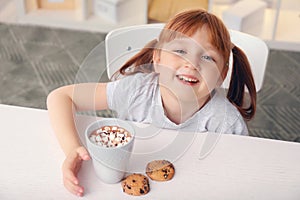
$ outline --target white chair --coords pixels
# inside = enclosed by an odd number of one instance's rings
[[[159,23],[157,24],[149,24],[126,27],[113,30],[108,33],[105,39],[106,60],[107,66],[107,70],[108,78],[111,78],[114,73],[131,57],[144,47],[146,43],[158,37],[158,36],[164,25],[164,24]],[[262,87],[265,71],[266,66],[268,57],[269,50],[265,42],[261,39],[257,37],[244,33],[238,31],[230,30],[231,39],[233,43],[244,51],[247,56],[250,63],[256,86],[257,93]],[[228,88],[230,79],[231,69],[230,67],[227,78],[224,80],[223,87]],[[232,55],[230,61],[230,66],[232,66]]]

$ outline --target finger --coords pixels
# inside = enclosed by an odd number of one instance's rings
[[[73,155],[69,155],[64,162],[63,165],[62,169],[64,178],[66,178],[73,182],[74,184],[78,184],[79,182],[78,177],[77,179],[77,174],[81,166],[82,160],[79,156],[75,156],[75,158]],[[78,155],[76,152],[73,154]]]
[[[79,196],[83,196],[84,188],[82,186],[74,184],[68,180],[66,178],[64,181],[64,185],[66,188],[68,190],[75,195]]]
[[[69,169],[66,169],[63,171],[64,179],[71,181],[73,184],[77,185],[79,184],[79,180],[78,179],[73,171]]]
[[[85,149],[87,148],[81,147],[77,149],[77,152],[82,159],[85,160],[89,160],[90,158],[88,151]]]
[[[75,152],[70,154],[66,157],[66,158],[63,164],[63,169],[74,171],[74,170],[78,164],[79,164],[83,161],[82,160],[80,157],[77,152]]]
[[[76,177],[72,171],[68,171],[64,173],[64,183],[69,186],[72,186],[73,189],[75,189],[80,192],[81,190],[79,189],[82,189],[82,186],[79,185],[79,181],[77,177]]]

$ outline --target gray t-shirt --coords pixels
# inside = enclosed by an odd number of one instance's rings
[[[238,110],[228,101],[223,90],[216,90],[209,101],[198,111],[190,118],[181,124],[176,124],[169,120],[164,113],[160,92],[158,80],[158,74],[154,73],[138,73],[133,75],[125,77],[119,80],[107,83],[107,99],[109,108],[117,112],[119,118],[126,120],[146,123],[150,123],[155,126],[160,128],[181,130],[183,131],[204,132],[208,131],[210,132],[225,133],[243,135],[248,135],[247,126]]]

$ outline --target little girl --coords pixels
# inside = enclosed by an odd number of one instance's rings
[[[124,76],[123,78],[107,83],[85,83],[66,86],[54,90],[48,97],[47,102],[51,123],[66,157],[62,167],[64,184],[67,189],[75,195],[82,196],[85,189],[80,185],[77,174],[83,160],[89,160],[90,156],[78,137],[74,122],[73,114],[77,111],[110,109],[118,112],[118,118],[145,123],[150,123],[161,128],[200,132],[204,131],[245,135],[249,134],[244,120],[249,120],[254,116],[256,105],[256,91],[248,60],[242,51],[231,43],[229,32],[221,21],[215,16],[203,10],[191,10],[177,14],[166,24],[158,39],[152,41],[120,68],[119,72],[113,77]],[[230,84],[226,97],[220,87],[227,74],[230,51],[233,55],[233,65]],[[245,86],[250,96],[250,102],[246,108],[244,105]],[[73,93],[76,87],[82,91],[75,99]]]

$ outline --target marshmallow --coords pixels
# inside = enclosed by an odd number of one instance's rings
[[[95,130],[90,134],[89,138],[91,141],[92,142],[97,145],[109,148],[112,147],[119,147],[128,143],[132,139],[132,135],[126,130],[120,127],[116,126],[105,126]]]

